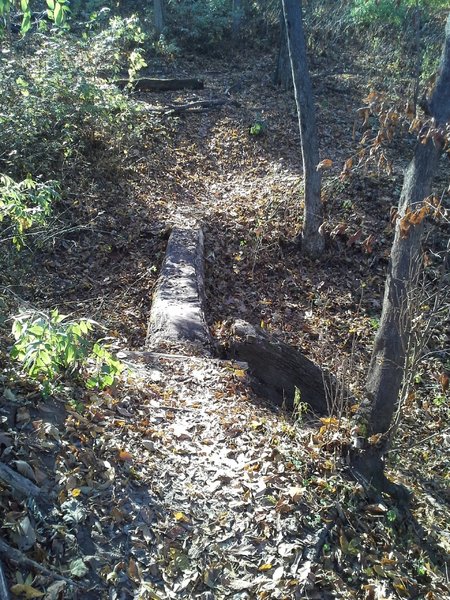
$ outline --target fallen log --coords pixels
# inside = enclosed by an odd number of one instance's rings
[[[34,570],[39,573],[47,577],[54,578],[52,579],[63,581],[75,588],[80,588],[81,586],[72,580],[61,575],[26,557],[22,552],[6,543],[0,537],[0,555],[6,560],[14,563],[21,567]]]
[[[254,388],[257,393],[278,405],[284,405],[290,409],[294,409],[294,400],[297,396],[299,401],[307,403],[314,411],[320,414],[329,414],[338,401],[347,402],[350,394],[341,388],[334,376],[322,369],[298,350],[278,340],[260,328],[241,320],[236,320],[232,323],[231,330],[232,334],[226,350],[226,356],[235,360],[245,361],[249,366],[249,372],[254,378]]]
[[[226,105],[240,106],[238,102],[226,98],[222,99],[199,100],[181,104],[169,104],[157,107],[150,107],[145,104],[147,103],[141,103],[144,105],[146,112],[157,113],[167,115],[175,114],[183,112],[201,112],[206,110],[220,108]]]
[[[202,230],[198,226],[191,229],[183,228],[174,228],[169,239],[165,257],[152,303],[147,334],[146,347],[153,351],[179,349],[185,350],[186,345],[191,352],[195,348],[209,352],[212,345],[212,341],[203,311],[204,301],[204,277],[203,254],[204,243]]]
[[[123,89],[130,85],[133,90],[138,91],[163,92],[164,91],[174,91],[186,89],[196,90],[200,89],[204,89],[204,81],[192,78],[178,79],[179,78],[169,79],[163,78],[163,79],[143,77],[133,81],[126,78],[114,80],[113,82],[119,87]]]
[[[13,489],[13,491],[18,492],[23,496],[27,497],[29,496],[36,497],[42,494],[39,487],[22,475],[12,469],[7,464],[0,463],[0,481]]]

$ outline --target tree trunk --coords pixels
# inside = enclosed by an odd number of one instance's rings
[[[241,40],[241,36],[243,15],[243,0],[233,0],[232,9],[232,41],[235,46],[239,44]]]
[[[304,219],[302,233],[302,250],[311,257],[319,257],[324,249],[324,238],[319,229],[323,220],[321,198],[321,176],[317,168],[319,161],[319,152],[315,113],[314,100],[311,81],[308,69],[306,45],[303,28],[302,15],[302,0],[282,0],[283,13],[285,22],[296,104],[298,115],[303,161],[304,185]]]
[[[165,25],[164,12],[163,0],[154,0],[154,26],[157,38],[159,38],[164,29]]]
[[[423,223],[412,224],[407,215],[420,209],[425,199],[430,195],[432,180],[443,146],[442,136],[434,135],[425,143],[421,139],[417,143],[414,156],[406,171],[399,206],[395,235],[385,290],[380,326],[375,341],[367,379],[367,400],[363,402],[356,417],[360,436],[365,439],[363,449],[354,451],[353,464],[370,480],[383,483],[387,481],[382,472],[384,466],[381,458],[387,447],[388,435],[397,406],[405,369],[413,308],[411,301],[420,268],[420,245]],[[450,14],[446,28],[446,36],[439,78],[429,105],[432,117],[438,127],[444,127],[450,120]],[[382,434],[381,442],[377,435],[376,448],[368,443],[368,438],[376,434]]]
[[[273,78],[273,84],[285,90],[286,90],[292,87],[292,74],[287,40],[286,31],[286,27],[283,13],[281,10],[280,17],[280,37],[279,48],[276,66]]]

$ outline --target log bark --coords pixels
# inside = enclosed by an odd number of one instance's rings
[[[198,90],[199,89],[204,89],[204,82],[201,80],[193,78],[180,79],[176,78],[172,79],[168,78],[161,79],[144,77],[131,81],[126,78],[114,80],[114,83],[121,88],[126,88],[129,84],[134,91],[146,91],[155,92],[174,91],[186,89]]]
[[[13,491],[18,492],[23,496],[31,496],[36,497],[41,494],[41,489],[28,479],[15,471],[3,463],[0,463],[0,481],[12,488]]]
[[[340,389],[334,376],[322,369],[296,349],[278,340],[258,327],[241,320],[235,320],[231,326],[232,336],[226,353],[228,358],[235,359],[246,362],[249,366],[249,371],[256,378],[255,391],[278,405],[285,404],[287,408],[293,409],[296,389],[300,391],[300,401],[305,402],[316,412],[320,414],[328,414],[333,399],[342,394],[343,401],[347,402],[350,395],[346,392]]]
[[[191,351],[196,348],[208,352],[212,346],[212,341],[206,321],[203,308],[205,295],[204,290],[204,276],[203,253],[204,244],[202,230],[198,226],[191,229],[174,228],[169,238],[166,254],[152,304],[148,328],[146,347],[152,351],[163,350],[188,346]]]

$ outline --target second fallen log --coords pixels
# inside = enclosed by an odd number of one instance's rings
[[[118,79],[113,82],[120,88],[124,88],[129,85],[133,90],[145,92],[145,91],[154,92],[174,91],[186,89],[195,90],[204,89],[204,82],[201,80],[190,78],[178,79],[180,78],[170,79],[149,78],[145,77],[131,81],[127,79]]]
[[[316,412],[320,414],[329,414],[336,408],[336,404],[348,402],[350,395],[338,382],[333,375],[322,369],[298,350],[282,342],[258,327],[252,325],[242,320],[236,320],[232,323],[231,330],[232,334],[227,351],[227,357],[248,363],[250,373],[255,379],[255,391],[260,395],[267,398],[278,405],[285,404],[287,408],[293,409],[296,396],[301,402],[305,402]]]

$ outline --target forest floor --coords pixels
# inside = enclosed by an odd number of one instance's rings
[[[450,443],[448,399],[440,383],[445,364],[434,355],[419,366],[390,459],[390,475],[414,492],[411,509],[400,510],[390,498],[372,498],[350,475],[341,455],[348,438],[348,413],[338,405],[328,419],[319,419],[300,410],[293,417],[255,397],[240,364],[197,357],[154,357],[152,362],[124,359],[130,370],[120,385],[101,393],[72,387],[45,401],[27,380],[4,370],[1,443],[3,460],[41,487],[41,496],[26,501],[4,485],[0,502],[4,535],[23,557],[15,569],[2,557],[9,583],[27,597],[96,599],[103,598],[237,598],[410,598],[443,599],[450,596],[448,555],[450,551],[448,453]],[[172,69],[178,75],[204,78],[205,89],[197,92],[143,93],[135,96],[150,108],[205,99],[228,99],[223,107],[161,117],[155,135],[123,165],[112,162],[107,147],[98,146],[81,174],[68,181],[61,217],[64,227],[51,248],[30,254],[26,281],[6,281],[22,303],[91,318],[103,324],[119,357],[143,349],[153,290],[171,226],[200,222],[206,235],[206,317],[218,343],[226,340],[228,318],[244,318],[297,347],[322,366],[344,378],[356,398],[361,398],[371,349],[380,313],[384,280],[393,233],[389,215],[401,192],[402,170],[412,154],[412,143],[396,144],[391,152],[395,167],[391,175],[368,168],[341,182],[339,175],[345,161],[356,153],[360,126],[356,112],[370,89],[382,84],[382,74],[372,65],[346,64],[345,56],[335,56],[332,69],[319,60],[313,69],[322,159],[331,158],[334,166],[324,174],[324,203],[328,246],[321,261],[309,261],[289,244],[301,227],[301,158],[294,95],[271,87],[272,58],[264,55],[230,60],[187,60]],[[449,234],[443,225],[428,236],[429,272],[440,269],[432,256]],[[434,333],[426,350],[438,350],[448,345],[448,321]],[[37,576],[27,557],[72,580],[74,585],[43,574]],[[255,121],[265,122],[263,134],[255,137],[248,130]],[[2,339],[3,359],[10,341]]]

